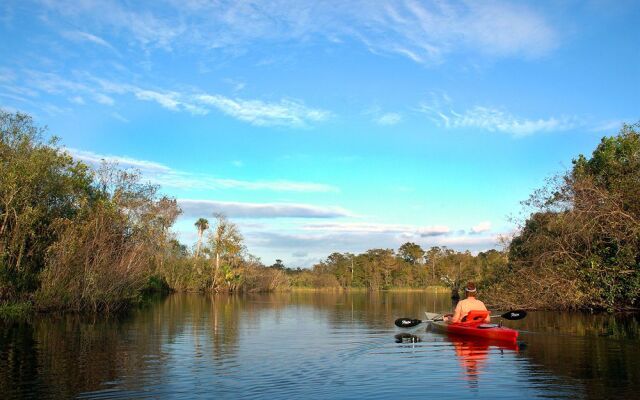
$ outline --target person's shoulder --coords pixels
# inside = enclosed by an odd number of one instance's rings
[[[475,304],[479,304],[486,308],[486,305],[480,300],[477,299],[474,301],[478,302]]]

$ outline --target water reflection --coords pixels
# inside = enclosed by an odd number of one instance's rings
[[[479,379],[491,351],[498,351],[501,355],[504,351],[517,352],[519,348],[517,343],[504,342],[487,340],[480,338],[474,338],[472,339],[450,335],[448,339],[454,347],[456,356],[464,374],[464,379],[469,382],[471,387],[477,387]]]
[[[528,345],[526,353],[531,362],[551,374],[564,377],[567,382],[577,382],[584,391],[584,396],[591,398],[637,398],[637,386],[640,382],[640,357],[639,322],[638,315],[622,315],[614,316],[601,314],[597,315],[570,313],[537,312],[531,314],[519,324],[508,324],[523,330],[521,337]]]
[[[525,320],[505,323],[522,331],[520,338],[529,345],[524,351],[508,343],[487,342],[426,332],[423,325],[406,330],[394,327],[393,322],[398,316],[422,317],[424,311],[439,312],[451,309],[450,293],[435,294],[422,292],[344,293],[295,292],[268,295],[224,296],[174,295],[122,318],[89,319],[76,316],[40,317],[28,322],[12,323],[0,322],[0,392],[3,398],[68,398],[72,397],[109,398],[169,397],[174,398],[274,398],[384,398],[396,396],[399,388],[410,394],[405,397],[428,397],[455,393],[457,397],[551,397],[574,396],[598,398],[603,397],[633,396],[633,389],[640,381],[639,325],[637,316],[620,316],[547,313],[530,313]],[[425,385],[425,381],[440,382],[436,385]]]

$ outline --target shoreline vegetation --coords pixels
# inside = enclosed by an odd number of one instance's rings
[[[242,293],[299,290],[449,290],[454,296],[467,279],[477,281],[488,304],[503,308],[616,311],[640,307],[640,124],[624,125],[617,136],[603,138],[590,158],[578,155],[571,170],[552,179],[523,203],[524,218],[512,238],[504,238],[504,250],[490,250],[476,254],[440,247],[423,248],[408,241],[397,249],[372,249],[360,254],[333,253],[310,269],[286,268],[280,260],[268,267],[248,252],[239,228],[221,213],[194,221],[198,239],[192,249],[180,243],[170,229],[181,213],[177,200],[161,195],[159,187],[145,182],[136,170],[122,170],[108,162],[95,169],[75,159],[59,145],[56,138],[44,141],[45,129],[35,125],[30,115],[0,111],[0,317],[9,318],[36,312],[63,311],[105,313],[121,311],[142,301],[150,293],[178,291]]]

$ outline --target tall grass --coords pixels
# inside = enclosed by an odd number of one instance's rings
[[[41,285],[35,295],[37,307],[42,310],[53,309],[62,309],[78,311],[115,311],[134,301],[146,283],[150,273],[149,265],[152,258],[149,245],[135,232],[129,231],[125,217],[118,211],[108,205],[98,203],[84,218],[73,221],[61,221],[58,226],[59,240],[49,248],[46,267],[40,275]]]

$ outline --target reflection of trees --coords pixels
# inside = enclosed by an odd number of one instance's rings
[[[533,312],[524,320],[508,325],[533,333],[521,335],[521,339],[527,343],[527,350],[522,354],[556,376],[576,379],[584,385],[586,395],[591,398],[634,397],[637,383],[640,382],[640,347],[637,342],[640,331],[639,316],[594,315],[574,313]]]
[[[424,315],[424,311],[440,312],[451,308],[451,301],[448,292],[437,293],[421,291],[353,291],[349,292],[341,291],[293,291],[284,293],[256,294],[250,294],[243,297],[245,303],[242,309],[247,313],[246,318],[250,321],[266,309],[280,310],[292,305],[306,307],[325,313],[325,317],[332,325],[358,322],[371,327],[385,329],[389,328],[395,319],[402,316],[408,316],[420,318]]]
[[[213,301],[209,298],[198,296],[172,296],[158,304],[132,312],[129,316],[118,319],[87,319],[76,315],[40,317],[29,323],[0,323],[0,357],[3,367],[0,371],[0,393],[8,393],[12,397],[42,397],[70,398],[82,392],[106,389],[105,382],[112,382],[126,375],[127,390],[140,390],[163,373],[167,356],[163,346],[174,341],[181,335],[193,336],[197,353],[202,338],[213,338],[214,343],[220,341],[220,345],[214,345],[221,357],[229,357],[229,349],[235,349],[237,340],[238,312],[226,302]],[[213,334],[208,326],[209,319],[224,327],[224,334]],[[148,369],[156,369],[151,374]]]
[[[171,367],[171,350],[166,347],[179,342],[196,357],[210,353],[215,363],[226,363],[235,356],[239,348],[241,327],[258,327],[263,318],[273,318],[277,323],[288,307],[307,307],[316,312],[332,326],[356,323],[379,329],[388,329],[393,320],[401,315],[421,316],[422,311],[447,309],[449,300],[446,294],[436,296],[422,292],[356,292],[352,294],[341,292],[300,292],[235,295],[173,295],[147,308],[133,311],[129,316],[118,319],[89,319],[71,315],[59,317],[40,317],[29,323],[16,323],[0,325],[0,355],[4,368],[0,369],[0,393],[8,393],[12,397],[35,396],[69,398],[83,392],[108,389],[107,381],[133,393],[155,383],[150,381],[163,375],[166,369]]]
[[[19,398],[22,393],[21,388],[17,387],[16,383],[29,382],[33,383],[30,388],[33,397],[40,397],[40,389],[38,371],[38,355],[35,349],[36,345],[33,335],[33,329],[31,325],[26,323],[20,323],[4,324],[0,322],[0,364],[2,364],[2,368],[0,368],[0,393],[6,398]]]
[[[112,320],[91,321],[77,316],[66,316],[62,317],[42,317],[31,323],[7,323],[0,327],[3,338],[0,350],[2,359],[7,367],[0,370],[1,393],[12,393],[19,397],[25,396],[70,398],[83,391],[104,388],[99,385],[106,381],[111,381],[123,374],[134,373],[143,367],[145,354],[157,353],[158,349],[157,343],[146,339],[145,331],[149,329],[135,320],[118,321]]]
[[[174,295],[121,319],[95,320],[75,316],[55,317],[41,317],[29,323],[0,323],[0,392],[3,398],[20,397],[72,397],[82,392],[108,389],[112,385],[135,392],[157,384],[158,379],[172,375],[172,369],[187,357],[193,357],[192,362],[223,370],[238,357],[243,340],[267,340],[270,336],[250,338],[250,333],[273,328],[274,324],[293,331],[297,328],[285,319],[292,317],[291,308],[303,309],[303,316],[320,321],[317,326],[326,326],[331,330],[349,332],[370,331],[389,332],[390,342],[394,331],[393,320],[404,316],[422,318],[424,310],[439,312],[451,309],[451,302],[448,291],[437,294],[425,292],[342,292],[295,291],[287,293],[203,296],[199,295]],[[516,356],[528,359],[527,365],[539,368],[560,379],[572,379],[572,384],[584,386],[584,392],[593,397],[606,397],[609,393],[632,393],[632,384],[640,382],[638,335],[640,327],[638,317],[616,317],[605,315],[542,313],[534,312],[522,321],[505,323],[524,332],[520,338],[529,345]],[[494,344],[485,347],[463,338],[452,344],[463,372],[471,383],[480,376],[487,351],[492,352]],[[523,372],[534,386],[539,384],[533,369],[524,368]],[[443,335],[442,340],[453,340]],[[345,327],[358,329],[344,331]]]

